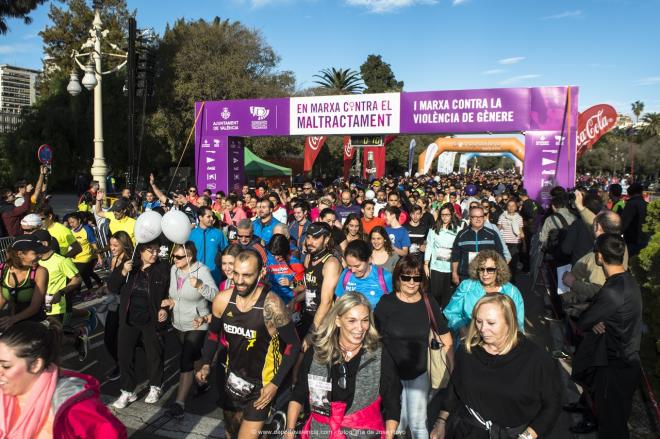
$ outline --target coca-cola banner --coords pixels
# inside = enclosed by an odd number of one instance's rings
[[[363,148],[363,178],[370,180],[377,178],[382,178],[385,174],[386,153],[386,149],[383,145],[379,147],[367,147]]]
[[[327,136],[309,136],[305,138],[304,161],[304,172],[309,172],[312,168],[315,161],[323,145],[327,139]]]
[[[348,177],[355,151],[351,143],[351,136],[343,136],[343,176],[346,180]]]
[[[603,134],[612,129],[616,126],[617,117],[617,113],[613,106],[605,104],[600,104],[589,108],[583,112],[579,114],[578,120],[577,143],[578,147],[577,156],[579,157],[593,146]]]

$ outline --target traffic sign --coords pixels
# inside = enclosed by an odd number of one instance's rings
[[[45,165],[47,165],[51,164],[53,157],[53,151],[51,147],[47,144],[44,144],[39,147],[38,152],[38,158],[41,163]]]

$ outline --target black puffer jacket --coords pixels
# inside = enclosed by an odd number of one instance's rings
[[[127,316],[131,301],[131,296],[136,282],[141,276],[146,276],[147,280],[151,316],[152,322],[158,322],[157,314],[161,307],[162,300],[168,297],[169,284],[170,278],[170,267],[164,263],[159,261],[144,270],[138,268],[134,268],[128,277],[128,281],[126,281],[126,277],[122,275],[123,263],[116,267],[113,271],[108,281],[108,288],[112,291],[120,291],[119,324],[127,324]]]

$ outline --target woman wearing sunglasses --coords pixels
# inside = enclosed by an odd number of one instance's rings
[[[196,260],[196,247],[192,241],[188,241],[183,245],[175,244],[172,251],[173,264],[170,273],[169,298],[162,301],[161,306],[170,308],[172,315],[172,323],[181,348],[179,384],[175,401],[170,407],[169,414],[177,419],[183,417],[184,413],[185,402],[193,382],[193,376],[194,362],[201,357],[201,351],[208,326],[203,317],[210,315],[210,303],[218,293],[218,288],[208,267]]]
[[[453,360],[452,338],[441,310],[434,298],[428,294],[428,281],[421,262],[415,255],[408,255],[399,260],[394,270],[393,276],[394,294],[383,295],[375,310],[375,321],[378,329],[383,338],[383,345],[390,354],[396,366],[403,390],[401,417],[398,433],[404,434],[406,427],[410,428],[413,439],[429,439],[426,421],[428,397],[431,389],[427,368],[427,352],[431,323],[427,309],[427,302],[435,321],[440,337],[442,348],[447,354],[447,365],[451,371]]]
[[[150,389],[145,402],[153,405],[160,399],[164,368],[163,359],[163,346],[160,332],[168,316],[167,311],[161,305],[162,300],[166,298],[168,293],[170,268],[158,259],[158,254],[160,245],[157,240],[137,245],[135,261],[131,259],[125,261],[114,269],[108,281],[108,290],[118,291],[120,296],[118,342],[118,357],[121,374],[120,378],[121,394],[112,406],[121,410],[137,399],[136,352],[139,341],[142,340],[146,356],[146,366]]]
[[[288,407],[285,439],[293,439],[295,435],[294,428],[299,415],[306,401],[309,401],[311,413],[301,437],[323,438],[338,437],[343,433],[348,437],[374,438],[378,437],[393,438],[397,427],[401,408],[401,384],[394,363],[387,350],[381,347],[369,302],[361,293],[350,292],[342,296],[324,318],[314,335],[313,348],[306,351],[299,373],[298,380]]]
[[[499,253],[493,250],[483,250],[477,254],[469,265],[469,278],[460,283],[443,312],[448,322],[449,329],[455,332],[465,328],[469,324],[474,306],[484,295],[497,294],[503,294],[509,296],[515,304],[518,327],[524,333],[524,303],[518,288],[509,282],[511,276],[507,263]]]

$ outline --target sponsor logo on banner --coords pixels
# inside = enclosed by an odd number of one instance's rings
[[[578,147],[587,150],[593,146],[601,136],[616,126],[617,115],[616,111],[611,105],[601,104],[592,107],[579,114],[578,121],[577,141]]]
[[[319,147],[319,146],[323,144],[325,140],[325,136],[310,136],[309,139],[309,146],[312,150],[316,151]]]
[[[400,93],[383,93],[358,95],[301,97],[291,98],[289,107],[290,117],[289,122],[291,135],[309,135],[336,134],[344,135],[357,134],[373,134],[398,133],[400,124]]]
[[[249,110],[251,115],[257,120],[251,120],[251,128],[255,130],[268,130],[268,121],[266,120],[270,112],[270,110],[264,107],[258,106],[250,106]]]
[[[225,120],[229,119],[231,117],[231,113],[227,107],[224,107],[222,112],[221,113],[221,117]]]
[[[235,131],[239,130],[239,124],[238,120],[230,120],[232,113],[228,107],[223,107],[220,116],[223,120],[216,120],[212,122],[212,131]]]
[[[344,143],[344,157],[347,158],[353,158],[354,148],[352,144],[349,139],[349,141]]]
[[[256,106],[251,106],[250,108],[250,112],[252,116],[257,118],[259,120],[263,120],[267,118],[270,112],[270,110],[264,107]]]

